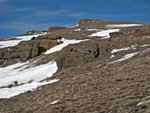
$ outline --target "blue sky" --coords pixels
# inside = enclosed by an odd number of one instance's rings
[[[2,38],[19,35],[24,33],[30,30],[46,30],[50,27],[55,26],[71,26],[77,24],[80,19],[86,18],[103,20],[122,21],[130,21],[135,22],[146,23],[150,24],[150,0],[0,0],[0,38]]]

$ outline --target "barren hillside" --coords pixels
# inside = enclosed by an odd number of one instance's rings
[[[81,19],[78,24],[70,28],[64,27],[52,27],[45,31],[30,31],[25,34],[15,37],[0,40],[0,113],[150,113],[150,34],[150,25],[148,24],[129,22],[104,21],[100,20]]]

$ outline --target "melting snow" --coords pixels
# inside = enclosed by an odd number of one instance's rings
[[[51,104],[55,104],[59,101],[57,100],[54,101],[49,104],[53,105]]]
[[[114,58],[115,56],[116,55],[111,55],[110,58]]]
[[[150,100],[146,100],[148,101],[143,101],[137,104],[136,106],[139,106],[145,104],[149,104],[150,102]]]
[[[11,98],[12,97],[20,94],[28,91],[32,91],[38,87],[39,86],[40,86],[52,83],[60,81],[58,80],[60,79],[55,79],[53,80],[41,82],[34,82],[22,85],[13,87],[11,88],[0,88],[0,98]]]
[[[65,47],[71,44],[74,44],[79,43],[84,41],[88,41],[90,39],[80,40],[69,40],[64,38],[63,37],[61,41],[63,42],[63,43],[56,46],[46,51],[45,54],[50,54],[54,52],[60,51],[61,50]]]
[[[88,29],[85,31],[100,31],[97,29]]]
[[[73,31],[81,31],[81,29],[76,29]]]
[[[119,49],[114,49],[111,51],[112,55],[111,54],[110,58],[114,58],[116,56],[112,54],[122,51],[133,49],[136,49],[134,45],[130,46],[132,47],[128,47]]]
[[[139,102],[136,106],[139,106],[143,104],[143,102]]]
[[[114,49],[110,52],[112,53],[116,53],[122,51],[133,49],[137,49],[135,48],[139,45],[136,44],[135,45],[131,45],[131,47],[129,47],[118,49]],[[145,47],[150,46],[150,44],[147,44],[139,46],[140,47]]]
[[[21,36],[13,37],[17,39],[16,40],[14,39],[14,40],[0,41],[0,46],[1,44],[0,48],[6,48],[4,47],[14,46],[21,42],[21,41],[25,41],[30,40],[34,37],[37,37],[41,35],[45,35],[47,33],[43,33],[41,34],[31,35],[25,36]],[[11,38],[10,37],[10,39],[11,39]]]
[[[127,50],[133,49],[137,49],[133,47],[127,47],[125,48],[118,49],[114,49],[110,52],[113,53],[114,53]]]
[[[105,28],[115,28],[118,27],[116,28],[121,27],[131,27],[138,26],[142,26],[142,24],[113,24],[111,25],[106,25]]]
[[[18,64],[11,65],[4,68],[0,68],[0,87],[4,86],[8,86],[10,84],[14,84],[14,83],[16,80],[18,84],[27,83],[31,81],[35,81],[38,82],[48,77],[50,77],[56,72],[58,68],[56,62],[49,62],[49,63],[42,65],[37,66],[33,68],[25,69],[27,70],[20,71],[20,69],[13,69],[16,68],[21,65],[20,63]]]
[[[15,96],[21,93],[23,93],[27,91],[30,91],[38,87],[39,86],[45,85],[51,83],[59,81],[60,80],[56,79],[49,81],[47,81],[39,82],[47,78],[52,76],[57,70],[58,68],[56,62],[49,62],[49,63],[42,65],[36,66],[38,67],[31,68],[21,71],[22,68],[18,68],[19,67],[24,65],[28,63],[19,63],[5,67],[6,68],[0,68],[0,98],[9,98],[13,96]],[[19,86],[15,86],[10,88],[2,88],[3,86],[7,86],[11,84],[15,84],[16,81]],[[16,69],[17,67],[18,69]],[[30,82],[32,83],[29,83]]]
[[[109,33],[118,32],[121,30],[117,29],[110,29],[108,30],[104,30],[91,34],[90,37],[94,37],[97,36],[104,37],[100,39],[105,39],[110,37]]]
[[[138,54],[140,52],[134,52],[136,53],[132,53],[125,55],[120,59],[114,61],[109,64],[112,64],[118,62],[120,62],[128,59]]]
[[[73,28],[79,26],[79,24],[77,24],[75,25],[68,28]]]
[[[144,45],[139,46],[141,47],[145,47],[150,46],[150,44],[146,44]]]

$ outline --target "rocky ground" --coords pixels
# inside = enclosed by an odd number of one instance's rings
[[[61,27],[60,28],[54,27],[49,29],[47,34],[33,39],[33,40],[21,42],[17,46],[0,49],[0,63],[2,67],[22,61],[28,61],[32,62],[37,59],[41,58],[34,66],[47,63],[52,60],[56,60],[59,70],[51,78],[47,78],[47,80],[55,78],[59,79],[59,81],[55,83],[39,87],[33,91],[29,91],[23,94],[13,97],[9,99],[0,99],[0,113],[150,113],[150,74],[150,61],[150,25],[146,24],[142,24],[142,26],[124,27],[117,27],[121,30],[118,32],[110,33],[110,38],[102,39],[102,37],[96,36],[91,38],[90,34],[97,32],[93,30],[89,31],[88,29],[100,29],[107,30],[106,25],[115,24],[136,24],[132,22],[116,22],[84,19],[79,22],[78,26],[73,27],[69,28]],[[60,52],[56,52],[52,54],[43,54],[46,50],[62,43],[56,40],[63,37],[70,39],[91,39],[87,41],[76,44],[70,45],[64,48]],[[137,53],[131,56],[127,59],[118,61],[117,60],[126,57],[124,56],[132,53]],[[30,33],[35,33],[36,31],[32,32],[28,32],[26,35]],[[25,51],[23,56],[21,51]],[[117,51],[113,51],[115,48]],[[8,48],[10,50],[8,53]]]

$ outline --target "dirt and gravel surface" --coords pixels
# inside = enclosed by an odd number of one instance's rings
[[[93,37],[91,40],[77,44],[67,46],[62,50],[53,54],[49,55],[42,54],[34,58],[30,59],[30,62],[33,62],[34,60],[42,57],[42,59],[36,62],[35,66],[38,65],[43,64],[53,59],[57,61],[58,66],[59,70],[51,77],[46,80],[56,79],[60,80],[58,82],[43,86],[39,87],[33,91],[29,91],[23,94],[13,97],[9,99],[0,99],[0,113],[150,113],[150,49],[150,44],[150,25],[144,24],[142,26],[131,27],[123,28],[119,28],[121,33],[114,33],[110,34],[110,38],[101,40],[101,37]],[[90,20],[84,19],[79,22],[79,26],[74,27],[70,28],[65,28],[54,31],[49,32],[47,35],[38,37],[38,40],[47,38],[51,39],[59,35],[60,36],[70,39],[86,39],[95,31],[87,31],[87,29],[104,29],[105,25],[112,24],[128,24],[131,22],[111,22],[106,21]],[[123,61],[120,62],[110,63],[117,60],[128,54],[137,52],[139,53]],[[128,48],[126,47],[132,47],[128,50],[125,50],[114,53],[112,53],[113,48],[114,49]],[[73,31],[76,29],[81,29],[81,31]],[[111,58],[112,55],[115,55],[115,57]]]

